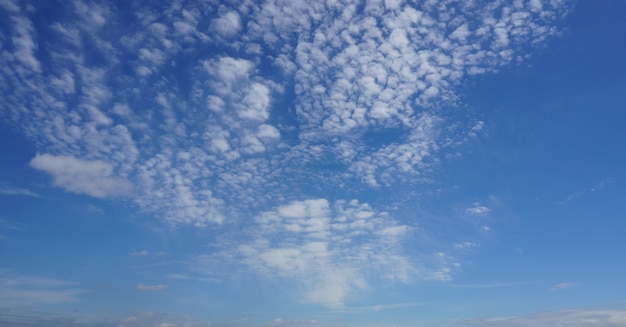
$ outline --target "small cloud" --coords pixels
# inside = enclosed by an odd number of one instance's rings
[[[473,204],[473,206],[466,209],[466,212],[473,215],[479,215],[484,214],[491,211],[491,210],[489,207],[481,205],[477,202]]]
[[[99,198],[125,195],[129,193],[132,187],[129,182],[121,178],[114,176],[114,167],[109,163],[100,160],[88,161],[68,156],[56,156],[48,154],[37,154],[30,162],[30,166],[34,168],[45,172],[54,177],[54,185],[62,188],[69,192],[80,194],[84,194]]]
[[[136,288],[137,290],[142,291],[159,291],[167,289],[169,287],[166,285],[160,284],[152,285],[148,285],[141,283],[136,286]]]
[[[130,252],[129,255],[134,256],[145,256],[149,254],[150,253],[146,250],[140,250],[142,251]]]
[[[562,283],[559,283],[552,286],[550,290],[553,291],[558,291],[568,289],[574,286],[576,286],[576,283],[566,282]]]
[[[571,201],[576,200],[590,193],[597,192],[603,190],[606,186],[615,182],[615,178],[606,178],[601,180],[591,187],[587,189],[578,191],[573,193],[568,196],[563,200],[558,203],[560,204],[564,204]]]
[[[459,243],[456,243],[454,244],[455,248],[460,249],[467,249],[474,248],[479,246],[479,244],[474,242],[463,242]]]

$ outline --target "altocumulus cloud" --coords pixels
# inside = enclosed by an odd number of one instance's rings
[[[388,207],[362,199],[375,194],[381,204],[390,197],[388,190],[430,181],[442,158],[479,133],[484,123],[474,119],[467,122],[453,121],[441,107],[459,103],[455,88],[469,76],[496,72],[501,66],[525,59],[532,46],[559,32],[553,24],[567,12],[569,1],[473,1],[449,0],[408,3],[401,1],[372,1],[360,6],[351,1],[280,0],[228,2],[218,7],[210,3],[164,2],[151,7],[136,3],[130,24],[114,4],[84,1],[60,2],[54,17],[40,21],[34,5],[8,0],[0,2],[10,24],[2,38],[0,94],[3,122],[20,130],[39,150],[29,165],[51,176],[53,185],[69,192],[100,198],[122,198],[174,228],[181,226],[212,228],[216,233],[234,226],[246,234],[214,253],[198,253],[191,261],[199,271],[218,256],[231,258],[239,265],[264,277],[291,279],[303,286],[305,301],[340,307],[355,291],[367,288],[372,277],[408,282],[410,278],[449,280],[456,264],[449,255],[433,255],[429,248],[407,255],[401,243],[417,226],[400,221]],[[481,214],[490,211],[486,206],[473,206],[466,213]],[[416,262],[408,258],[434,258]],[[160,286],[138,285],[138,289]]]

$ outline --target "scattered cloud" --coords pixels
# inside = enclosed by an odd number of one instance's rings
[[[456,288],[479,289],[503,288],[523,286],[531,283],[528,282],[492,282],[494,283],[480,284],[449,284],[448,286]]]
[[[51,327],[85,327],[89,326],[96,327],[142,327],[146,326],[159,327],[197,327],[220,326],[244,326],[240,325],[227,324],[223,325],[217,324],[213,324],[208,321],[197,321],[185,316],[161,312],[136,312],[131,315],[120,317],[111,317],[97,320],[93,319],[87,319],[82,315],[53,315],[47,312],[36,312],[20,313],[10,310],[0,310],[0,325],[5,326]]]
[[[85,327],[85,324],[74,318],[57,316],[46,313],[36,314],[37,313],[21,314],[8,310],[0,313],[0,325],[5,326],[13,326],[44,327]]]
[[[380,191],[398,184],[427,182],[444,154],[481,129],[484,123],[473,120],[467,124],[452,120],[436,107],[459,101],[454,88],[469,76],[494,72],[502,66],[527,57],[529,47],[559,32],[551,25],[567,11],[568,1],[479,3],[448,0],[438,3],[375,2],[359,8],[353,3],[335,2],[326,6],[299,0],[287,2],[272,0],[261,4],[221,5],[198,4],[193,10],[174,5],[157,20],[148,7],[138,6],[132,13],[138,17],[128,29],[109,29],[116,20],[116,7],[78,2],[61,6],[62,15],[48,25],[33,25],[31,15],[11,1],[2,2],[13,25],[8,34],[13,55],[0,58],[7,83],[2,83],[3,120],[21,129],[42,153],[32,159],[31,166],[52,176],[54,185],[67,191],[102,198],[122,196],[173,226],[184,224],[207,226],[235,220],[252,208],[266,210],[307,184],[326,191],[340,187],[349,192],[361,188]],[[60,41],[39,46],[38,36],[52,34]],[[230,51],[211,52],[218,45]],[[156,83],[155,76],[171,76]],[[319,162],[336,170],[320,169]],[[93,51],[83,52],[85,41]],[[177,60],[182,56],[199,60]],[[112,33],[98,33],[106,28]]]
[[[413,279],[448,281],[459,264],[451,255],[433,255],[438,240],[407,255],[402,242],[417,229],[417,222],[408,223],[381,203],[397,195],[404,186],[430,183],[442,160],[484,127],[484,123],[473,119],[459,121],[439,108],[460,103],[456,87],[471,76],[496,72],[503,66],[527,58],[533,46],[558,33],[553,23],[566,12],[570,1],[513,1],[479,2],[451,0],[406,3],[399,1],[373,1],[360,6],[349,1],[314,2],[302,0],[286,1],[200,3],[191,8],[178,4],[156,16],[152,7],[134,6],[130,27],[120,23],[115,3],[63,2],[49,24],[33,24],[35,10],[24,11],[13,1],[1,0],[11,25],[1,43],[6,55],[0,56],[3,81],[0,85],[2,121],[22,131],[40,152],[30,161],[30,166],[51,176],[53,185],[67,192],[105,199],[122,198],[171,227],[213,228],[219,232],[233,228],[244,232],[218,251],[199,254],[192,261],[199,272],[220,258],[265,277],[294,281],[303,291],[303,301],[337,307],[377,278],[403,282]],[[475,202],[466,212],[475,215],[487,214],[490,208]],[[159,290],[167,286],[138,284],[137,290]],[[43,35],[54,35],[56,42],[39,42]],[[460,242],[457,251],[471,246]]]
[[[149,285],[141,283],[135,287],[135,288],[140,291],[161,291],[166,289],[169,287],[166,285],[161,284]]]
[[[576,283],[568,282],[562,282],[564,283],[559,283],[554,285],[549,289],[552,291],[559,291],[568,289],[573,287],[577,285]]]
[[[480,244],[473,242],[463,242],[459,243],[455,243],[454,246],[455,247],[459,249],[464,249],[462,250],[469,249],[470,249],[481,246],[480,245]]]
[[[191,279],[191,277],[187,274],[176,273],[172,274],[168,274],[165,278],[177,280],[182,280]]]
[[[477,203],[473,203],[473,206],[465,209],[465,211],[470,214],[475,215],[481,215],[487,213],[491,211],[491,208],[488,207],[480,204],[481,203],[475,202]]]
[[[31,160],[30,165],[34,168],[45,172],[53,176],[54,180],[54,185],[73,193],[84,194],[99,198],[127,195],[132,189],[130,183],[121,178],[114,176],[112,165],[101,160],[89,161],[83,160],[68,156],[55,156],[47,154],[38,154]]]
[[[607,186],[615,182],[615,179],[611,178],[606,178],[602,180],[601,180],[593,186],[587,189],[578,191],[573,193],[568,196],[563,200],[558,203],[560,204],[564,204],[571,201],[575,200],[588,194],[591,193],[597,192],[602,190]]]
[[[223,255],[224,258],[233,257],[242,262],[250,269],[269,278],[284,278],[296,281],[305,289],[304,300],[308,302],[317,303],[332,307],[343,307],[343,301],[357,291],[367,287],[369,278],[379,278],[406,281],[418,271],[401,252],[401,242],[410,232],[410,226],[400,224],[385,212],[377,212],[369,205],[355,200],[330,202],[325,198],[300,201],[294,201],[258,215],[255,219],[255,226],[248,231],[249,243],[243,242],[235,250]],[[215,269],[211,263],[212,257],[198,256],[197,266],[207,265],[211,271]]]
[[[74,302],[79,301],[79,297],[84,291],[80,289],[76,283],[45,277],[29,275],[22,275],[10,270],[0,270],[0,306],[9,308],[14,307],[32,306],[43,304],[54,304]]]
[[[15,196],[25,196],[36,197],[40,197],[42,196],[28,189],[22,188],[13,187],[5,183],[0,183],[0,194],[4,195]]]
[[[376,312],[389,310],[393,310],[407,308],[412,308],[427,305],[423,302],[407,302],[405,303],[379,304],[375,305],[358,307],[360,306],[352,306],[344,308],[335,309],[333,312],[344,313],[359,313]]]
[[[468,320],[460,324],[467,326],[500,326],[523,327],[546,327],[561,326],[584,327],[598,326],[615,327],[621,327],[626,326],[626,310],[603,310],[581,309],[575,310],[564,310],[545,312],[527,316],[513,317],[505,317],[483,318]]]
[[[262,327],[289,327],[294,326],[292,327],[311,326],[318,326],[319,324],[320,323],[316,320],[288,320],[280,318],[275,318],[273,321],[260,325]]]

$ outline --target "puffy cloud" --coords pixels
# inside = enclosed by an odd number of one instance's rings
[[[127,181],[114,175],[112,165],[106,162],[98,160],[90,161],[83,160],[68,156],[56,156],[48,154],[38,154],[30,161],[30,165],[34,168],[45,172],[52,176],[54,180],[54,185],[62,188],[70,192],[102,198],[128,195],[132,190],[132,185]]]
[[[124,195],[145,211],[155,213],[168,223],[203,226],[224,222],[228,211],[233,218],[251,208],[267,208],[288,197],[296,190],[307,193],[302,184],[326,191],[341,187],[374,189],[429,180],[429,172],[436,168],[443,151],[463,141],[479,125],[459,127],[437,108],[441,103],[456,104],[455,88],[467,75],[493,72],[514,59],[527,57],[526,46],[559,32],[550,24],[567,10],[567,1],[471,2],[452,0],[411,4],[401,1],[372,2],[360,8],[349,2],[320,3],[316,2],[271,0],[255,5],[248,3],[232,6],[225,2],[220,8],[203,3],[191,9],[173,5],[156,21],[150,8],[138,6],[132,28],[118,29],[111,25],[118,11],[113,7],[92,3],[74,2],[58,9],[68,13],[67,20],[39,26],[13,1],[2,1],[12,24],[6,38],[7,56],[0,57],[6,82],[1,84],[3,119],[18,127],[46,154],[34,158],[31,165],[54,176],[54,184],[68,191],[99,197]],[[60,40],[38,48],[39,37],[53,32]],[[333,171],[315,169],[322,164]],[[37,58],[46,57],[47,68]],[[98,33],[109,26],[111,33]]]
[[[235,251],[225,250],[220,260],[234,257],[243,262],[251,269],[264,276],[286,278],[294,281],[305,289],[302,296],[305,301],[332,307],[340,307],[357,290],[365,288],[371,278],[407,280],[414,269],[406,258],[401,253],[401,241],[411,228],[400,224],[384,212],[376,212],[370,205],[361,203],[355,200],[331,202],[323,198],[291,202],[260,214],[255,219],[256,225],[249,230],[250,241],[237,247]],[[203,263],[210,265],[211,256],[197,257],[199,266]]]
[[[479,215],[487,213],[491,211],[491,210],[489,207],[482,205],[479,203],[474,203],[472,207],[466,208],[466,212],[473,215]]]
[[[241,28],[241,19],[238,13],[232,11],[228,11],[212,21],[212,27],[214,31],[224,38],[229,38],[235,35],[240,32]]]

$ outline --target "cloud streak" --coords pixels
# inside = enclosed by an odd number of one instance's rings
[[[537,327],[560,326],[570,326],[581,327],[600,326],[617,327],[626,326],[626,311],[622,310],[589,310],[581,309],[579,310],[564,310],[547,312],[521,317],[511,317],[489,318],[477,319],[465,321],[462,325],[471,326],[505,326],[520,327],[533,326]]]
[[[0,305],[8,308],[30,306],[45,304],[54,304],[75,302],[79,301],[79,296],[85,292],[77,287],[76,283],[45,277],[18,274],[9,270],[0,270]]]

